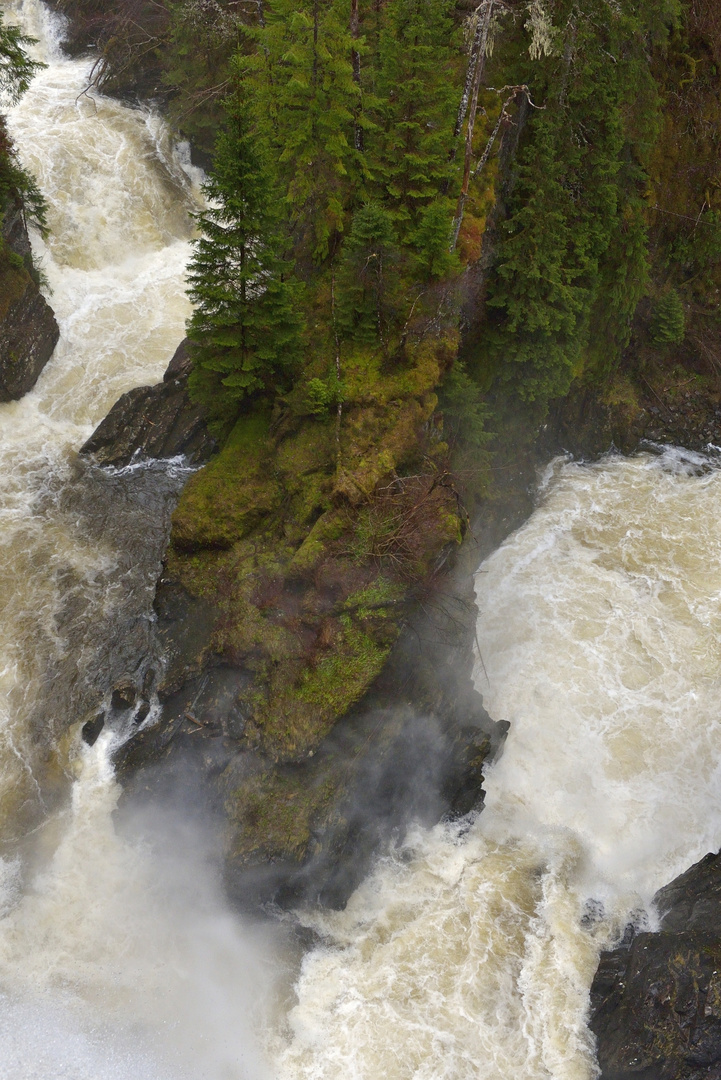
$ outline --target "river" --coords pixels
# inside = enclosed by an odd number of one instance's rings
[[[597,1073],[587,1023],[588,993],[600,948],[615,940],[629,921],[654,926],[653,892],[721,841],[719,688],[721,680],[721,474],[718,457],[670,449],[583,465],[558,458],[540,480],[537,510],[478,570],[478,687],[492,716],[512,722],[503,754],[487,772],[487,805],[480,817],[414,830],[375,869],[342,912],[299,912],[319,941],[300,961],[277,927],[243,921],[225,906],[208,837],[160,814],[120,828],[112,817],[119,795],[110,760],[122,732],[104,731],[92,749],[81,742],[78,730],[115,677],[142,667],[152,649],[152,593],[174,500],[187,473],[182,462],[97,471],[78,463],[75,452],[121,392],[158,379],[182,334],[188,310],[183,279],[198,178],[155,115],[82,92],[90,64],[61,56],[59,23],[35,0],[4,0],[3,9],[37,39],[47,66],[9,117],[11,130],[50,203],[50,238],[34,238],[61,328],[61,342],[35,389],[20,402],[0,407],[0,1076],[4,1080],[510,1080],[590,1080]]]

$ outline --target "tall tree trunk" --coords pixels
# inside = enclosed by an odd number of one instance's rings
[[[454,141],[460,136],[464,124],[480,51],[484,21],[479,17],[470,51],[467,73],[463,92],[459,106],[457,118],[454,130]],[[453,156],[455,159],[456,148],[454,144]]]
[[[359,38],[359,11],[358,0],[351,0],[350,29],[351,37],[354,42]],[[354,46],[351,53],[353,80],[360,89],[361,81],[360,53]],[[354,141],[355,149],[362,152],[364,148],[363,130],[356,117],[354,124]]]
[[[463,180],[452,231],[450,250],[455,250],[463,218],[465,203],[467,197],[471,171],[473,136],[481,80],[485,67],[485,61],[491,21],[496,0],[487,0],[484,13],[479,19],[479,26],[481,31],[477,57],[470,92],[470,106],[466,131],[464,167]]]

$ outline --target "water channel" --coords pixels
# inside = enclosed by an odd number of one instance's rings
[[[587,1028],[588,992],[600,948],[616,939],[629,920],[653,926],[652,894],[721,840],[721,649],[721,473],[717,457],[671,449],[584,465],[558,459],[540,481],[537,510],[476,574],[481,652],[476,678],[490,714],[512,722],[504,753],[488,771],[486,809],[476,818],[414,831],[378,865],[342,912],[298,913],[320,936],[299,964],[274,926],[252,926],[226,907],[203,837],[174,844],[181,821],[142,823],[129,833],[116,827],[111,731],[89,749],[79,739],[79,726],[112,680],[152,649],[152,596],[173,505],[187,472],[182,461],[101,471],[79,464],[76,451],[121,392],[159,378],[182,335],[188,311],[183,282],[199,179],[157,116],[84,91],[90,64],[62,56],[60,23],[36,0],[4,0],[3,10],[39,40],[36,49],[47,65],[9,116],[11,132],[49,201],[49,238],[34,238],[61,328],[61,343],[34,390],[18,403],[0,406],[0,1073],[3,1080],[256,1080],[509,1080],[588,1080],[595,1075],[593,1042]]]

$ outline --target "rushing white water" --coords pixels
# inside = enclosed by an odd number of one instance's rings
[[[328,939],[305,959],[288,1043],[279,1051],[282,1077],[418,1080],[508,1080],[582,1080],[595,1074],[592,1043],[586,1026],[588,994],[600,946],[613,940],[629,918],[642,919],[656,889],[721,842],[721,726],[719,712],[721,677],[721,474],[702,456],[671,450],[659,455],[607,459],[591,468],[557,461],[547,475],[544,499],[528,523],[487,560],[477,576],[478,632],[485,668],[479,663],[476,676],[491,714],[512,722],[503,755],[488,772],[486,810],[474,821],[417,833],[360,888],[344,912],[309,919]]]
[[[116,835],[112,815],[119,793],[109,762],[114,734],[106,731],[91,750],[80,742],[76,709],[95,701],[92,688],[123,672],[113,669],[148,646],[148,613],[172,501],[183,467],[126,470],[127,476],[78,468],[74,454],[115,400],[130,387],[158,381],[183,333],[189,308],[184,288],[196,179],[175,150],[160,119],[84,91],[90,64],[61,56],[57,20],[36,0],[4,2],[5,13],[39,41],[34,52],[47,64],[21,102],[9,112],[9,127],[25,165],[34,172],[49,203],[48,241],[33,237],[61,330],[60,344],[34,390],[18,403],[0,406],[0,834],[6,841],[0,852],[0,1077],[4,1080],[177,1080],[181,1077],[239,1080],[263,1074],[249,1030],[261,1004],[269,946],[257,953],[239,922],[226,911],[203,837],[178,839],[168,827],[137,823],[132,839]],[[105,631],[119,620],[132,645],[123,655]],[[181,848],[185,853],[181,864],[166,854]],[[33,826],[32,842],[16,843]]]
[[[47,243],[35,236],[34,246],[49,284],[62,335],[54,356],[34,390],[18,403],[0,406],[0,808],[6,818],[10,805],[34,799],[29,711],[40,696],[49,661],[65,647],[58,616],[67,597],[69,578],[81,583],[80,591],[102,608],[107,600],[102,582],[118,559],[108,544],[91,542],[73,514],[57,505],[58,495],[70,474],[74,453],[119,395],[134,385],[157,381],[183,332],[188,305],[182,284],[191,228],[187,210],[192,198],[191,185],[174,159],[158,119],[98,97],[82,96],[89,67],[88,61],[67,62],[59,54],[57,23],[37,0],[4,4],[5,13],[39,41],[35,51],[47,64],[19,105],[9,111],[9,126],[25,165],[34,172],[48,201],[50,234]]]
[[[60,56],[57,25],[38,0],[5,0],[4,10],[39,40],[38,53],[49,63],[9,118],[25,164],[34,170],[50,203],[50,237],[36,242],[62,329],[61,343],[34,391],[17,404],[0,406],[0,999],[0,1080],[244,1080],[266,1076],[282,1080],[587,1080],[594,1075],[593,1046],[586,1026],[588,993],[600,947],[614,939],[629,919],[653,921],[652,894],[721,838],[719,701],[721,561],[721,476],[714,459],[677,451],[605,460],[593,467],[554,462],[534,516],[483,565],[477,576],[481,662],[475,675],[491,714],[512,722],[504,754],[488,772],[486,809],[477,819],[411,833],[352,897],[345,912],[303,915],[324,938],[305,958],[289,1010],[272,999],[278,945],[225,909],[205,836],[178,835],[178,822],[138,821],[120,836],[111,816],[119,794],[110,765],[113,733],[105,731],[92,749],[80,744],[77,727],[100,668],[114,672],[116,645],[98,646],[111,622],[128,623],[139,656],[166,519],[157,524],[138,572],[120,539],[134,511],[129,477],[78,475],[74,452],[123,390],[158,378],[182,332],[187,309],[182,283],[195,189],[158,118],[82,92],[89,64]],[[48,815],[42,805],[54,782],[59,792]],[[164,511],[175,490],[170,469]],[[148,471],[147,497],[160,481]],[[96,509],[83,514],[89,492]]]

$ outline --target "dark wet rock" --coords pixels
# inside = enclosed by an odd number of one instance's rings
[[[139,706],[134,716],[134,722],[138,725],[142,724],[147,718],[150,712],[151,706],[147,701],[143,701]]]
[[[191,402],[186,388],[191,365],[185,340],[180,345],[170,362],[162,383],[132,389],[119,399],[81,450],[81,454],[91,455],[98,464],[124,466],[136,457],[167,459],[182,455],[195,464],[205,461],[215,449],[215,441],[208,432],[201,409]]]
[[[0,260],[0,403],[19,399],[34,386],[42,370],[50,358],[59,339],[59,330],[53,311],[43,297],[33,274],[29,240],[20,207],[10,207],[2,218],[3,238],[19,261],[19,265],[4,265]]]
[[[602,1080],[721,1080],[721,854],[709,854],[654,897],[661,917],[660,932],[629,934],[619,948],[603,954],[591,990],[592,1019],[591,1027],[596,1036]]]
[[[156,671],[151,667],[144,672],[141,694],[147,701],[153,692],[156,683],[157,675]]]
[[[635,385],[627,400],[609,400],[598,387],[582,385],[574,387],[565,398],[552,403],[538,442],[538,453],[541,460],[562,450],[585,460],[593,459],[614,448],[628,454],[636,452],[645,442],[681,446],[689,450],[704,451],[710,444],[721,445],[721,413],[718,407],[718,392],[710,393],[707,387],[703,386],[686,395],[687,400],[681,409],[673,396],[679,391],[670,375],[666,380],[670,386],[656,390],[644,380]]]
[[[90,746],[94,745],[103,729],[105,724],[105,714],[102,710],[95,718],[85,723],[82,728],[81,735],[86,744]]]
[[[317,902],[340,908],[365,875],[374,856],[416,820],[430,826],[445,817],[462,816],[483,805],[483,764],[500,749],[509,726],[490,719],[471,680],[477,614],[472,574],[481,558],[526,517],[530,507],[529,472],[521,467],[516,475],[509,471],[507,498],[486,509],[436,594],[409,608],[406,623],[385,667],[365,697],[345,715],[315,750],[290,760],[273,760],[258,747],[257,732],[246,728],[246,703],[254,685],[254,673],[214,654],[211,641],[219,613],[212,603],[191,598],[175,582],[162,580],[156,594],[157,638],[167,664],[157,687],[163,711],[158,723],[137,733],[118,753],[115,767],[125,790],[123,805],[128,808],[140,801],[176,805],[181,813],[217,814],[226,852],[226,882],[230,895],[239,906]]]
[[[135,705],[138,698],[138,691],[134,681],[130,677],[119,681],[113,688],[111,698],[111,704],[112,708],[118,711],[126,710],[131,708]]]

